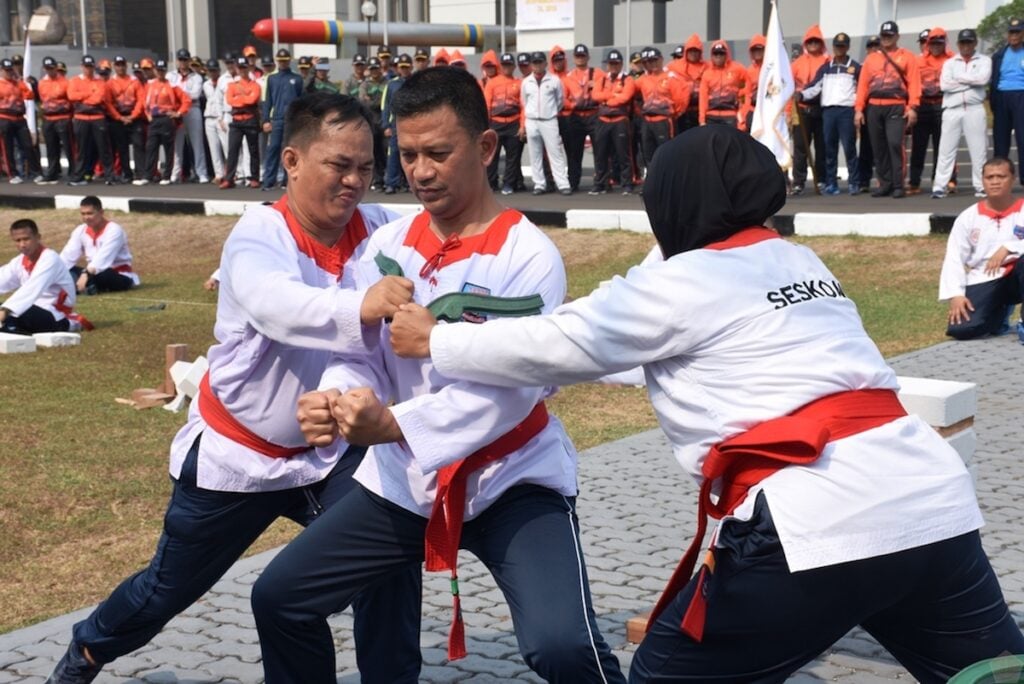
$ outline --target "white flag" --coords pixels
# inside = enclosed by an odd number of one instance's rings
[[[751,126],[751,135],[771,150],[783,170],[788,170],[792,164],[791,139],[786,116],[786,106],[794,92],[794,81],[788,54],[781,29],[776,1],[773,2],[766,38],[765,54],[759,77],[757,101]]]
[[[26,28],[23,68],[23,79],[30,85],[28,79],[32,74],[32,66],[31,43],[27,30]],[[35,137],[37,133],[36,110],[36,103],[34,99],[25,101],[26,110],[25,114],[27,125],[32,136]]]

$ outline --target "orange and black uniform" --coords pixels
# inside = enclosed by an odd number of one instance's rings
[[[649,165],[658,147],[674,137],[676,120],[682,112],[686,111],[690,101],[690,91],[685,81],[673,71],[663,70],[646,73],[637,80],[636,85],[642,96],[642,114],[644,121],[642,139],[642,148],[645,165]]]
[[[797,105],[797,117],[793,131],[794,148],[793,163],[793,179],[794,189],[802,189],[806,181],[808,172],[808,143],[814,147],[814,176],[822,183],[825,177],[825,154],[823,120],[819,97],[807,100],[801,100]],[[818,25],[813,25],[805,33],[803,39],[804,53],[793,61],[791,66],[794,79],[795,91],[801,91],[813,81],[821,66],[829,62],[829,56],[824,48],[824,37]],[[807,50],[807,43],[813,40],[821,41],[822,49],[818,55],[811,55]]]
[[[700,83],[704,72],[708,65],[703,59],[703,44],[698,34],[693,33],[683,45],[683,58],[669,63],[667,68],[677,74],[684,82],[689,90],[688,106],[679,115],[676,122],[676,131],[680,133],[699,125],[699,107]],[[701,57],[695,62],[689,61],[688,56],[690,50],[697,50]]]
[[[568,176],[571,189],[576,190],[580,185],[582,173],[582,163],[586,138],[590,135],[592,142],[596,134],[598,103],[594,96],[594,91],[601,79],[605,76],[605,72],[599,68],[588,66],[583,68],[577,67],[571,70],[563,80],[566,87],[566,101],[571,107],[567,123],[567,138],[564,142],[567,160]],[[581,46],[577,46],[573,55],[590,55],[580,51]]]
[[[122,177],[126,181],[132,180],[136,174],[140,177],[145,177],[145,160],[143,120],[144,110],[143,88],[139,80],[130,75],[119,76],[115,74],[106,82],[109,93],[111,121],[109,126],[111,141],[119,159]],[[129,153],[131,149],[134,157],[134,174],[130,162]],[[130,123],[124,124],[122,118],[130,118]]]
[[[749,47],[751,54],[751,63],[746,70],[746,85],[744,93],[743,116],[747,132],[751,129],[753,114],[757,101],[759,76],[762,64],[754,59],[752,52],[754,48],[759,47],[763,50],[766,46],[766,37],[760,34],[752,36]]]
[[[83,73],[69,80],[68,89],[68,98],[72,103],[74,113],[72,124],[75,147],[75,161],[70,176],[70,182],[78,183],[84,181],[86,173],[91,173],[93,165],[88,162],[98,157],[102,165],[105,180],[107,184],[113,184],[113,157],[110,143],[108,122],[106,117],[109,112],[109,94],[104,80],[98,77],[89,78]]]
[[[181,89],[171,84],[162,76],[147,82],[143,95],[144,112],[149,124],[146,142],[146,173],[154,173],[159,159],[159,150],[163,146],[165,159],[160,178],[170,180],[174,157],[174,142],[177,130],[177,121],[169,116],[175,112],[183,115],[191,105],[191,98]]]
[[[917,120],[911,132],[912,138],[909,177],[910,188],[919,188],[925,159],[930,141],[933,147],[933,180],[935,164],[937,160],[940,141],[942,113],[942,92],[940,86],[940,78],[943,65],[953,54],[946,49],[938,56],[933,56],[930,52],[929,45],[934,41],[946,44],[946,33],[944,29],[937,27],[930,30],[924,53],[917,57],[921,86],[921,96]],[[951,182],[955,182],[956,176],[955,165]]]
[[[487,105],[490,128],[498,134],[499,146],[505,151],[505,164],[501,189],[515,190],[522,182],[521,162],[523,143],[519,138],[520,118],[522,114],[522,106],[520,89],[522,81],[499,72],[495,76],[488,79],[484,91],[484,97]],[[491,188],[498,187],[499,149],[486,170]]]
[[[607,192],[612,181],[617,179],[623,191],[632,192],[634,167],[631,115],[636,87],[635,80],[624,71],[614,75],[604,74],[596,85],[593,98],[599,103],[594,146],[595,177],[594,190],[598,192]],[[618,178],[613,178],[617,170]]]
[[[254,80],[241,78],[228,85],[225,96],[225,102],[231,109],[232,120],[229,126],[229,146],[225,179],[234,179],[243,138],[247,145],[249,153],[251,179],[258,179],[260,171],[259,141],[259,104],[262,93],[261,86]]]
[[[42,131],[48,159],[47,169],[43,175],[46,182],[56,182],[61,174],[60,158],[62,151],[67,160],[69,174],[73,167],[73,151],[71,141],[72,104],[67,95],[69,81],[58,71],[54,70],[52,76],[47,74],[38,83],[40,108],[43,119]]]
[[[905,114],[910,109],[919,107],[921,88],[916,54],[896,46],[891,52],[885,52],[884,48],[867,56],[863,65],[858,86],[855,110],[864,113],[870,135],[876,172],[879,179],[879,187],[875,195],[888,195],[898,190],[903,193],[905,163],[904,134],[906,126]]]
[[[34,99],[33,91],[29,85],[15,76],[9,78],[0,73],[0,142],[3,148],[3,170],[11,179],[25,175],[38,175],[40,172],[32,146],[31,137],[25,118],[25,101]],[[16,167],[14,151],[16,145],[20,150],[21,156],[28,167],[27,174],[23,174]]]
[[[741,99],[745,90],[746,70],[739,64],[733,61],[727,44],[723,41],[716,41],[712,46],[712,51],[725,49],[725,63],[720,67],[715,65],[713,58],[704,71],[699,88],[699,121],[701,125],[708,123],[716,123],[739,127],[739,115],[742,105]]]

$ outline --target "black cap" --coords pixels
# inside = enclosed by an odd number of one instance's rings
[[[292,57],[290,51],[285,48],[280,48],[276,54],[276,59],[283,61],[290,61]]]
[[[964,29],[959,32],[958,37],[958,42],[972,42],[976,43],[978,40],[976,31],[973,29]]]
[[[547,57],[543,51],[535,51],[530,54],[530,63],[544,63],[547,61]]]
[[[133,72],[141,72],[141,67],[140,62],[137,61],[132,63],[131,67],[132,67]]]
[[[381,45],[377,51],[377,57],[381,58],[386,57],[390,58],[392,54],[392,50],[391,50],[390,46],[385,45]]]
[[[313,63],[312,58],[308,56],[300,56],[297,61],[298,67],[312,67]]]
[[[168,67],[166,60],[162,59],[157,59],[155,63],[155,69],[160,70],[166,71]]]
[[[413,65],[413,61],[411,57],[408,53],[401,53],[398,57],[396,61],[396,66],[403,66],[403,65],[411,67]]]
[[[11,57],[11,60],[14,65],[18,65],[23,64],[24,60],[23,56],[20,54],[16,54]]]
[[[57,61],[51,56],[45,56],[42,61],[42,66],[45,68],[57,68]]]
[[[66,73],[68,70],[67,64],[62,61],[58,61],[57,66],[58,71],[60,71]]]
[[[235,62],[236,66],[240,67],[249,68],[249,61],[245,56],[236,58]]]
[[[186,60],[191,59],[191,55],[189,50],[183,48],[176,51],[176,58],[179,60]]]
[[[517,54],[516,60],[518,65],[523,65],[530,64],[531,58],[529,53],[522,52]]]
[[[621,63],[623,60],[623,56],[621,52],[615,49],[613,49],[608,52],[605,62],[614,62]]]
[[[13,69],[14,64],[12,60],[7,58],[3,58],[5,59],[0,60],[0,68],[5,69]]]
[[[1018,18],[1013,18],[1009,21],[1007,31],[1010,32],[1017,32],[1024,31],[1024,21]]]
[[[897,24],[893,21],[887,21],[881,24],[880,31],[880,35],[895,35],[899,33],[899,29]]]
[[[868,38],[866,45],[868,47],[876,47],[880,45],[880,39],[878,35],[873,35]]]
[[[261,57],[261,65],[263,66],[272,67],[274,64],[274,60],[273,56],[269,54],[266,54]]]
[[[851,41],[849,35],[843,32],[840,32],[835,35],[833,39],[833,46],[843,46],[848,47]]]
[[[361,53],[358,53],[353,56],[352,63],[355,65],[360,65],[360,64],[364,65],[367,63],[367,59],[365,55]]]
[[[574,56],[589,56],[589,48],[584,44],[580,43],[575,46],[573,52]]]
[[[710,50],[710,54],[728,54],[728,49],[725,43],[721,41],[716,41],[718,42],[713,43]]]
[[[672,53],[671,53],[674,58],[682,58],[684,54],[683,46],[680,45],[673,49]]]
[[[560,59],[565,59],[565,51],[560,49],[555,51],[551,55],[551,60]]]
[[[220,70],[220,64],[218,60],[210,58],[205,64],[205,67],[209,70]]]
[[[503,65],[513,65],[517,62],[514,54],[505,52],[500,57],[500,63]]]
[[[423,60],[429,60],[430,56],[429,49],[422,46],[417,48],[414,53],[414,59],[418,61]]]
[[[660,58],[663,56],[659,48],[653,47],[648,47],[641,51],[646,53],[645,59],[651,60]]]
[[[125,57],[121,55],[116,55],[113,61],[114,64],[127,64],[127,61]]]
[[[80,63],[84,66],[95,66],[95,59],[90,55],[83,55]]]
[[[928,39],[930,33],[930,29],[923,29],[918,35],[918,43],[925,43]]]
[[[633,64],[639,62],[643,60],[643,55],[642,51],[633,51],[630,56],[630,63]]]
[[[379,69],[383,67],[380,59],[376,57],[369,58],[368,65],[371,70],[375,68]]]

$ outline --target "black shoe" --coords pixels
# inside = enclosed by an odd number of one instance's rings
[[[101,665],[91,664],[85,657],[80,648],[75,642],[71,642],[65,654],[44,684],[88,684],[96,678],[102,669]]]
[[[72,180],[67,182],[67,186],[75,186],[73,187],[85,186],[89,184],[88,180],[83,179],[81,180]]]
[[[633,194],[633,188],[634,187],[626,185],[628,186],[623,186],[621,195],[626,196]]]
[[[893,189],[891,188],[878,188],[871,192],[871,197],[876,198],[889,196],[893,193]]]
[[[891,192],[891,197],[895,199],[903,198],[907,195],[903,188],[896,188]]]
[[[384,194],[389,195],[397,194],[396,193],[396,189],[393,187],[386,187],[384,190]]]
[[[573,194],[573,190],[571,188],[567,188],[560,190],[560,192],[563,196],[569,196]]]
[[[603,188],[599,188],[595,187],[588,192],[588,195],[594,196],[603,195],[608,191]]]
[[[804,192],[804,184],[794,184],[790,190],[790,196],[801,196]]]

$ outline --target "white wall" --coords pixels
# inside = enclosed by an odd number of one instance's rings
[[[988,14],[1007,2],[999,0],[898,0],[896,8],[897,12],[895,19],[900,27],[901,43],[904,47],[916,48],[916,36],[922,29],[940,26],[948,31],[975,27]],[[882,22],[893,19],[893,0],[862,0],[858,2],[837,2],[833,0],[820,0],[821,24],[826,37],[843,30],[853,36],[876,34]]]

